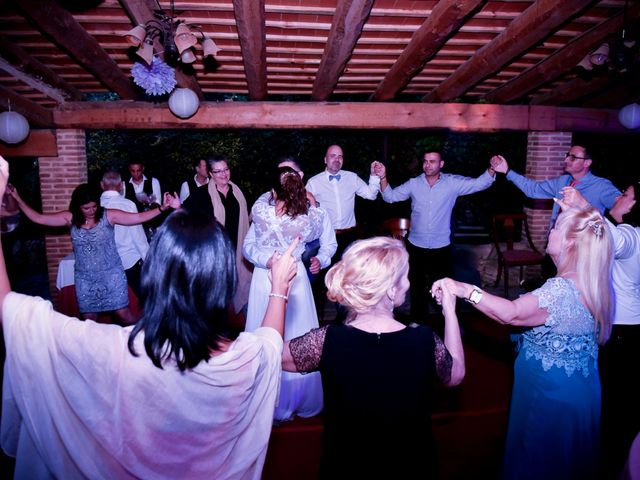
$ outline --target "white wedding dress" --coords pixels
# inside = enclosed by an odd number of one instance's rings
[[[294,218],[287,215],[277,216],[273,205],[261,198],[252,207],[252,218],[253,222],[245,239],[243,249],[244,256],[255,265],[249,295],[247,318],[245,330],[249,332],[256,330],[262,323],[269,299],[271,285],[266,264],[274,252],[284,252],[298,235],[302,238],[293,255],[297,260],[297,274],[292,283],[286,310],[284,339],[288,340],[302,335],[319,326],[313,295],[305,268],[300,259],[306,243],[321,237],[325,211],[311,207],[306,215],[300,215]],[[282,372],[279,400],[276,405],[274,419],[280,421],[290,419],[294,416],[309,417],[320,413],[323,407],[323,395],[320,374],[316,372],[303,375],[298,373]]]

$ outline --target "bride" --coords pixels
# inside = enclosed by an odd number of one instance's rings
[[[249,296],[246,331],[253,331],[259,327],[268,303],[271,284],[268,274],[269,260],[275,252],[283,253],[294,238],[300,237],[300,244],[292,254],[297,260],[298,272],[289,291],[285,322],[286,340],[297,337],[318,326],[318,319],[310,284],[303,264],[300,260],[305,244],[321,237],[321,248],[312,264],[317,263],[323,268],[329,265],[331,257],[335,250],[335,238],[333,230],[324,233],[322,225],[327,225],[325,211],[308,205],[306,193],[301,177],[290,167],[279,168],[272,185],[272,193],[263,195],[254,205],[251,212],[253,222],[244,241],[243,252],[245,257],[255,265]],[[318,414],[323,408],[321,379],[318,373],[306,374],[282,372],[279,398],[274,417],[276,421],[290,420],[295,416],[308,417]],[[322,241],[329,236],[333,236],[334,240]]]

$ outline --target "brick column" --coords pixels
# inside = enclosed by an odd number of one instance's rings
[[[572,136],[570,132],[532,132],[528,133],[526,170],[525,177],[535,180],[543,180],[561,175],[564,170],[564,163],[565,153],[571,148]],[[553,204],[552,200],[530,200],[525,211],[527,213],[533,241],[536,247],[543,252],[547,242],[551,209]]]
[[[69,209],[68,208],[72,192],[78,184],[86,182],[88,177],[87,168],[85,134],[84,130],[74,129],[61,129],[56,131],[58,153],[58,157],[42,157],[38,158],[41,194],[42,198],[42,211],[46,213]],[[69,230],[65,228],[57,232],[51,228],[45,236],[45,240],[50,290],[53,302],[57,307],[58,294],[56,286],[56,280],[58,264],[60,260],[72,251]]]

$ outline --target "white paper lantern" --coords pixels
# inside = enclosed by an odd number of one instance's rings
[[[195,114],[199,107],[199,100],[197,94],[188,88],[177,88],[170,96],[168,102],[170,111],[176,116],[180,118],[188,118]]]
[[[622,125],[629,129],[635,129],[640,127],[640,106],[636,103],[632,103],[627,105],[620,110],[618,114],[618,119]]]
[[[7,111],[0,114],[0,140],[9,144],[16,144],[21,142],[29,135],[29,125],[25,117],[18,113],[13,111]]]

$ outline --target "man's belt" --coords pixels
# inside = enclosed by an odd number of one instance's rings
[[[350,227],[342,229],[335,229],[335,234],[338,235],[351,231],[356,229],[356,226],[352,226],[354,227]]]

